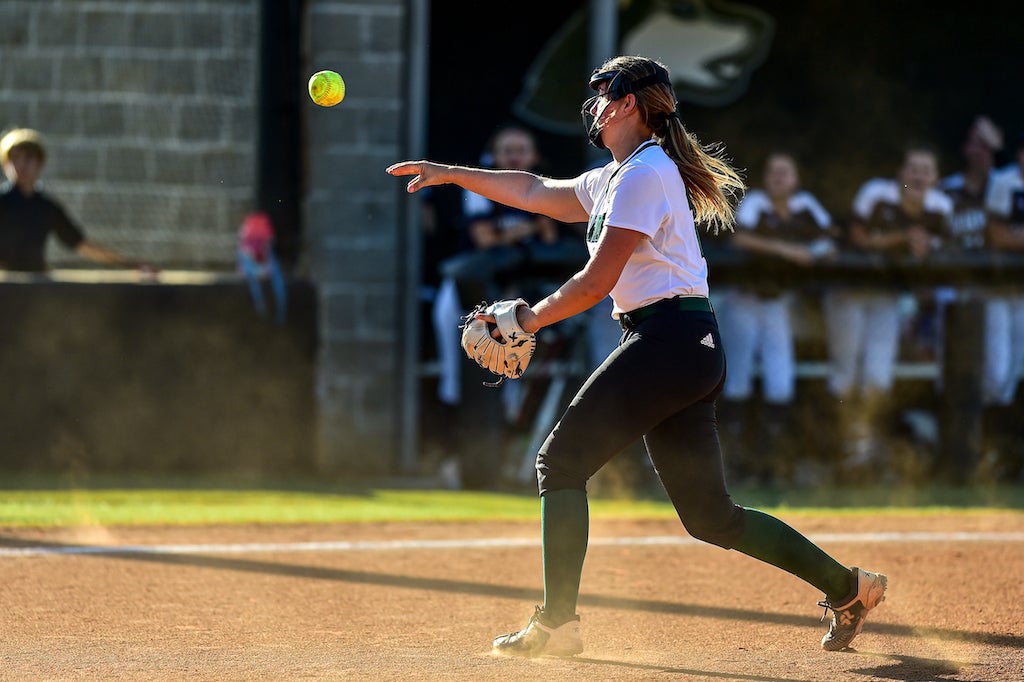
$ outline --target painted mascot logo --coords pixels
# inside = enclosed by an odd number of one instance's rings
[[[713,0],[639,0],[620,3],[619,22],[619,53],[650,56],[666,64],[672,74],[676,94],[680,101],[713,107],[731,104],[746,91],[752,73],[766,58],[774,33],[774,21],[769,15],[749,5]],[[578,11],[544,48],[527,73],[523,89],[514,106],[517,115],[541,129],[566,134],[576,134],[579,124],[579,103],[586,92],[563,86],[568,82],[580,82],[589,69],[585,62],[588,52],[589,10]]]

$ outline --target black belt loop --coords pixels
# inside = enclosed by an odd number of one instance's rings
[[[663,311],[683,311],[706,312],[714,313],[712,306],[707,298],[699,296],[680,296],[669,299],[663,299],[634,310],[619,315],[619,326],[625,331],[632,329],[645,319]]]

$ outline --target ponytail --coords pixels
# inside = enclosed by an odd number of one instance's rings
[[[596,75],[622,74],[628,81],[621,86],[631,85],[622,91],[635,94],[638,108],[645,124],[652,130],[653,138],[676,164],[686,187],[695,222],[704,224],[716,234],[722,229],[733,230],[735,218],[735,206],[746,187],[744,180],[725,155],[724,146],[719,143],[704,145],[686,129],[679,117],[675,98],[666,66],[645,57],[625,55],[612,58],[595,71]]]
[[[735,205],[746,186],[742,176],[732,167],[721,143],[702,145],[696,137],[686,129],[674,110],[671,114],[654,116],[661,121],[652,121],[656,140],[676,164],[685,184],[696,222],[705,224],[716,234],[723,229],[732,231],[735,219]]]

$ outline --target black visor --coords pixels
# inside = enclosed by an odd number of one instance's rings
[[[655,73],[645,76],[634,81],[628,80],[624,75],[624,71],[616,70],[600,72],[595,70],[589,81],[589,87],[596,91],[603,82],[610,81],[606,93],[611,101],[615,101],[628,94],[634,93],[646,87],[658,84],[663,84],[671,86],[671,80],[667,70],[658,64],[654,64]]]

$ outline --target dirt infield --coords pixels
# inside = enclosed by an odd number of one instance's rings
[[[325,526],[0,530],[0,680],[655,680],[835,681],[840,680],[1024,680],[1024,630],[1019,609],[1024,597],[1024,514],[952,514],[825,519],[799,514],[786,520],[814,537],[840,560],[889,574],[889,597],[868,622],[852,653],[821,652],[820,594],[793,577],[736,553],[691,542],[644,544],[639,538],[685,537],[677,522],[593,522],[580,606],[586,651],[574,659],[516,660],[491,656],[488,643],[494,635],[521,627],[542,597],[537,523],[364,524]],[[108,548],[84,554],[69,548],[83,543]],[[150,545],[176,545],[158,554]],[[238,546],[247,543],[278,543],[271,547]]]

